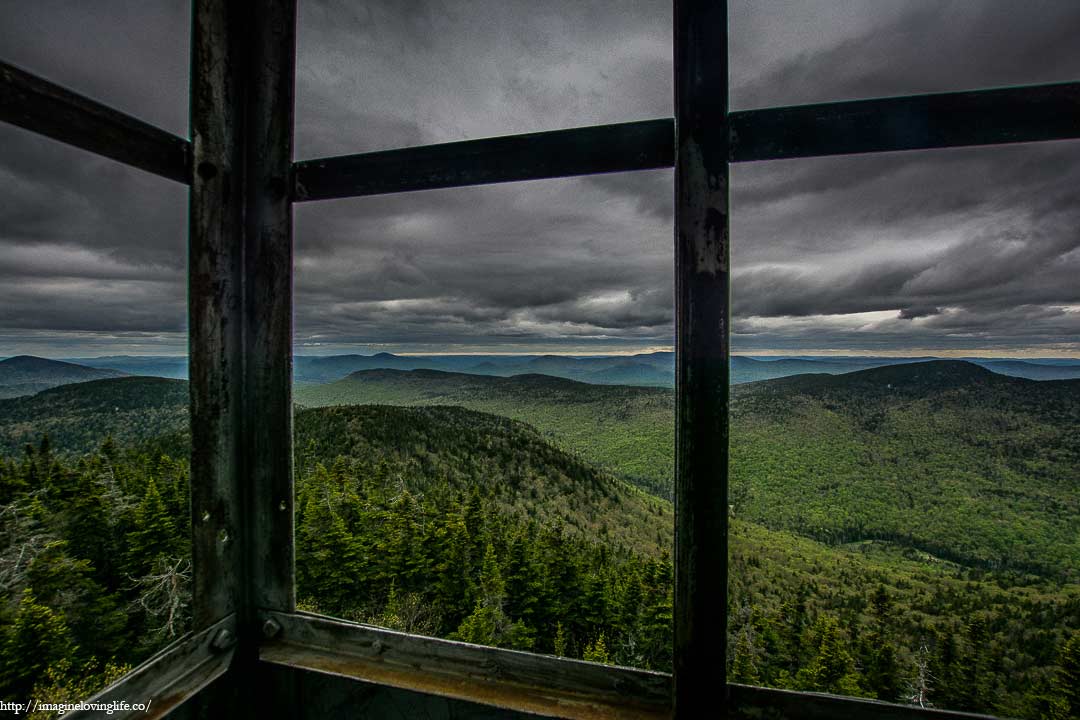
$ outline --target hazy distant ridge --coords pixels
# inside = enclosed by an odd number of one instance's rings
[[[0,398],[10,398],[34,394],[46,389],[62,385],[101,379],[120,377],[127,373],[111,369],[99,369],[66,362],[31,356],[23,355],[8,358],[0,362]]]

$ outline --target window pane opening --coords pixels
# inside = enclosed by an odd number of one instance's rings
[[[1078,643],[1077,475],[1080,465],[1074,430],[1080,423],[1080,322],[1074,278],[1077,271],[1075,187],[1080,144],[1066,142],[740,165],[733,169],[733,297],[730,680],[738,682],[1036,719],[1070,693],[1066,667]]]
[[[622,665],[670,671],[673,412],[671,170],[327,202],[297,207],[295,374],[298,598],[303,609],[415,633]]]
[[[189,521],[186,294],[186,188],[6,125],[0,129],[3,172],[11,189],[0,233],[3,258],[0,309],[0,526],[0,640],[3,644],[0,697],[71,704],[88,697],[190,630],[191,555]]]

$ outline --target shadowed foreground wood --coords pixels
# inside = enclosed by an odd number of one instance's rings
[[[991,716],[918,707],[857,698],[841,697],[827,694],[765,688],[734,684],[729,684],[729,712],[727,717],[733,720],[958,720],[993,720]]]
[[[316,671],[416,691],[551,717],[590,720],[613,718],[644,720],[669,718],[670,678],[667,674],[609,666],[417,636],[306,614],[268,613],[282,628],[276,637],[262,645],[259,659],[273,664]]]
[[[131,718],[150,720],[165,717],[176,708],[228,671],[233,658],[236,633],[235,615],[231,615],[199,632],[178,640],[146,661],[112,685],[93,696],[86,702],[105,703],[120,701],[131,703],[149,703],[147,710],[114,711],[108,716],[120,720]],[[89,710],[67,713],[64,717],[81,719],[104,717],[106,712]]]

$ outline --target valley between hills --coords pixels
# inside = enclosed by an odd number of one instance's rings
[[[729,675],[734,681],[903,701],[920,692],[937,706],[1021,717],[1054,717],[1080,640],[1080,380],[1017,378],[971,362],[933,360],[757,380],[738,384],[732,392]],[[422,368],[362,368],[332,381],[296,384],[297,572],[301,600],[306,609],[420,633],[661,670],[670,669],[673,392],[669,387],[590,383],[539,373],[498,375]],[[159,577],[167,566],[182,569],[187,546],[187,386],[181,379],[117,376],[65,384],[0,402],[0,501],[5,508],[2,558],[31,542],[32,558],[5,584],[4,640],[26,662],[33,648],[18,646],[19,629],[36,617],[76,659],[57,682],[101,682],[110,664],[135,663],[184,627],[182,614],[162,626],[154,588],[128,579]],[[89,607],[129,643],[108,644],[95,631]],[[27,674],[12,665],[2,677],[9,689],[26,689]],[[43,672],[63,659],[46,654],[32,661]]]

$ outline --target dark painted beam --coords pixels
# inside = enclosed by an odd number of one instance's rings
[[[190,145],[186,140],[5,63],[0,62],[0,120],[163,177],[186,184],[190,181]]]
[[[729,151],[725,127],[728,89],[727,3],[719,0],[675,0],[674,67],[676,126],[675,187],[676,384],[674,656],[674,718],[698,718],[705,711],[719,718],[727,704],[724,696],[727,648],[729,323]]]
[[[731,140],[730,159],[734,162],[835,155],[1056,140],[1080,138],[1080,83],[1059,84],[855,101],[733,112],[729,117]]]
[[[246,61],[246,132],[244,354],[245,379],[244,394],[245,443],[244,482],[248,533],[244,540],[249,564],[248,597],[242,622],[257,624],[257,612],[262,609],[289,611],[295,608],[293,527],[294,505],[292,454],[292,204],[289,191],[293,143],[296,0],[257,0],[244,29],[251,43]]]
[[[832,103],[733,112],[729,116],[730,162],[1054,140],[1080,138],[1080,83],[1061,84]],[[477,140],[304,161],[294,164],[293,192],[295,201],[318,200],[440,188],[671,167],[674,161],[674,123],[669,118]]]
[[[195,627],[203,627],[237,611],[243,603],[244,560],[241,542],[245,518],[240,482],[242,476],[243,412],[242,311],[243,289],[244,184],[242,44],[237,43],[235,28],[243,23],[225,0],[195,0],[193,6],[190,120],[196,169],[189,193],[189,382],[192,447],[191,468],[191,502],[193,573],[193,619]]]
[[[293,193],[296,201],[316,200],[451,187],[670,167],[673,162],[673,122],[669,119],[645,121],[467,141],[306,161],[295,164]]]

